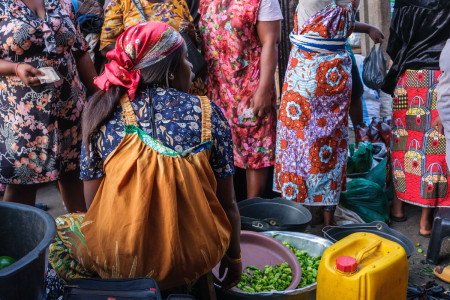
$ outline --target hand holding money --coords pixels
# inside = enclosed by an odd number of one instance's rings
[[[52,83],[60,80],[60,77],[52,67],[45,67],[38,69],[38,70],[45,75],[41,76],[42,75],[37,75],[37,76],[42,84],[48,83]]]
[[[37,76],[44,76],[44,73],[40,71],[32,66],[28,64],[20,64],[16,66],[16,74],[26,85],[31,86],[37,86],[41,84],[41,82]]]

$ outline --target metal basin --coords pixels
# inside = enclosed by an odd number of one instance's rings
[[[217,297],[221,300],[258,299],[279,300],[283,299],[290,300],[316,300],[316,283],[315,283],[300,289],[296,289],[288,291],[260,293],[254,294],[241,291],[229,290],[227,291],[223,289],[217,284],[215,284]],[[262,233],[273,237],[281,242],[285,241],[297,249],[306,251],[309,255],[314,256],[322,255],[325,250],[333,244],[329,240],[313,235],[304,233],[281,231],[267,231]]]
[[[242,229],[261,232],[268,231],[303,231],[312,218],[311,213],[301,204],[281,198],[270,199],[256,198],[252,198],[246,200],[240,201],[238,205],[241,217],[241,225]]]

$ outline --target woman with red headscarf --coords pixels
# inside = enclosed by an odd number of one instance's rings
[[[84,147],[81,177],[85,185],[84,192],[89,208],[87,213],[66,215],[57,219],[58,231],[54,242],[50,247],[50,262],[56,272],[65,282],[81,277],[121,278],[149,276],[155,279],[162,290],[183,285],[208,272],[221,261],[222,269],[229,268],[222,286],[228,288],[240,282],[241,271],[239,238],[240,228],[240,217],[234,197],[232,143],[229,125],[218,107],[206,98],[187,94],[193,79],[192,66],[187,60],[187,51],[182,36],[170,26],[157,22],[148,22],[130,27],[119,38],[114,49],[106,55],[110,61],[103,74],[94,81],[101,90],[93,96],[83,112],[83,137]]]

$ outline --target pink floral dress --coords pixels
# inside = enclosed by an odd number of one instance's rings
[[[79,164],[81,145],[81,127],[80,122],[82,109],[85,99],[85,93],[78,74],[72,50],[86,51],[86,44],[80,32],[78,22],[70,0],[44,0],[46,14],[43,20],[36,15],[20,0],[5,0],[0,2],[0,59],[30,64],[36,68],[53,67],[61,79],[56,82],[28,88],[17,76],[0,76],[0,184],[32,184],[58,180],[61,173],[79,169]]]
[[[306,51],[294,46],[291,51],[289,63],[282,92],[282,97],[277,130],[275,177],[274,188],[281,192],[283,198],[310,205],[328,206],[338,204],[340,193],[345,188],[348,135],[348,114],[351,92],[351,69],[352,61],[349,53],[344,50],[336,52],[318,52]],[[354,0],[344,7],[340,7],[333,0],[330,4],[314,15],[304,24],[298,24],[296,14],[294,30],[294,34],[327,39],[345,39],[353,32],[355,7]]]
[[[208,97],[219,105],[224,112],[231,126],[234,148],[234,165],[241,168],[257,169],[273,165],[274,161],[276,118],[276,99],[274,86],[272,92],[272,109],[264,118],[254,117],[250,108],[250,104],[253,94],[259,86],[260,74],[261,53],[262,47],[257,34],[256,24],[261,0],[201,0],[200,5],[201,20],[200,24],[203,38],[205,57],[208,63],[208,71],[209,77],[207,83]]]

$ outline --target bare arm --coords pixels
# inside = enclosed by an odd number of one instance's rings
[[[103,50],[101,50],[102,57],[103,55],[105,58],[107,53],[115,48],[115,43],[111,43],[113,44],[110,44],[104,47]]]
[[[76,51],[78,52],[73,52],[76,62],[77,69],[81,80],[91,94],[93,94],[100,89],[94,84],[94,79],[97,75],[94,65],[88,53],[84,51]]]
[[[274,84],[274,76],[277,64],[278,56],[278,45],[281,40],[281,20],[276,21],[259,21],[257,24],[257,32],[262,45],[260,72],[260,82],[258,87],[253,96],[251,107],[253,110],[255,116],[263,117],[265,115],[271,110],[272,102],[271,104],[272,97],[271,90]]]
[[[86,204],[86,207],[88,210],[92,203],[102,181],[103,177],[101,177],[96,179],[90,180],[85,180],[83,181],[84,187],[84,196]]]
[[[16,63],[0,59],[0,75],[5,76],[15,76],[17,71],[18,76],[26,85],[31,86],[36,86],[41,84],[40,80],[35,76],[39,75],[43,75],[44,74],[32,66],[28,64],[24,64],[20,63],[19,65]]]
[[[365,23],[359,22],[355,22],[355,27],[354,32],[364,33],[368,34],[372,40],[376,43],[382,43],[384,38],[384,35],[378,27]]]
[[[5,76],[13,76],[15,75],[15,71],[16,63],[0,59],[0,75]]]
[[[241,229],[240,216],[235,197],[235,193],[233,183],[233,176],[229,176],[225,178],[217,180],[217,196],[231,224],[232,228],[230,244],[226,254],[231,258],[235,259],[239,258],[241,253],[240,246],[240,231]],[[225,278],[222,282],[222,286],[227,289],[232,287],[238,283],[241,279],[242,267],[242,263],[232,264],[224,258],[221,263],[220,272],[221,277],[226,268],[228,270]]]
[[[233,176],[229,176],[225,178],[217,180],[217,192],[216,192],[218,199],[226,213],[229,220],[232,226],[232,232],[230,244],[229,248],[227,252],[229,256],[235,258],[239,257],[240,253],[240,216],[235,197],[235,193],[233,183]]]

